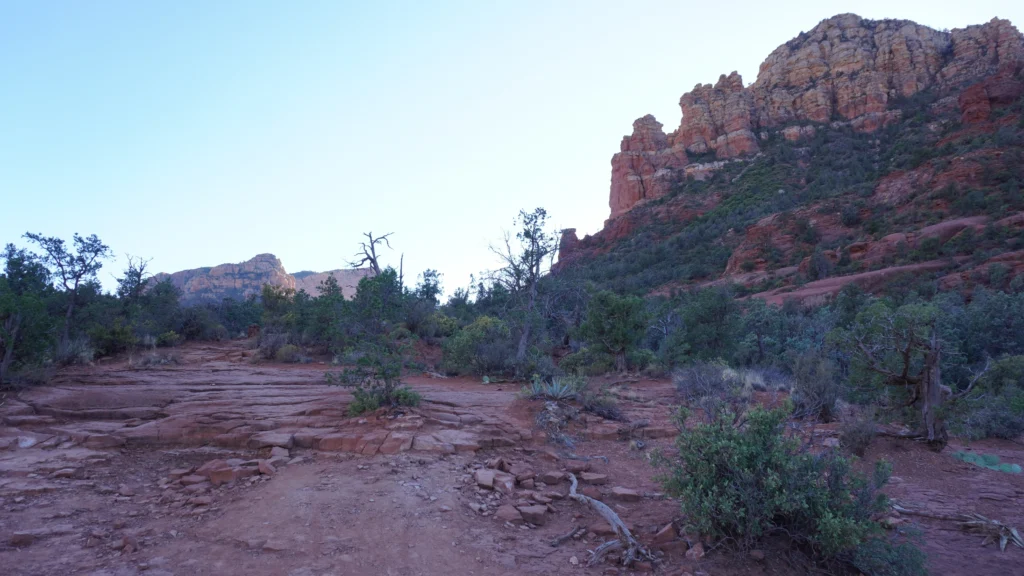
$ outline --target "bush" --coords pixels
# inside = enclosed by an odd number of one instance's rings
[[[590,350],[592,349],[584,348],[576,352],[566,355],[559,364],[559,368],[566,373],[578,373],[590,376],[596,376],[605,374],[613,370],[614,366],[614,357],[610,354]]]
[[[508,326],[501,320],[487,316],[481,316],[446,340],[443,346],[442,368],[448,373],[481,375],[506,373],[512,370],[515,351]]]
[[[156,347],[173,347],[179,345],[183,339],[179,334],[172,330],[172,331],[165,332],[157,336],[156,341]]]
[[[736,372],[728,369],[723,365],[711,363],[696,363],[692,365],[678,369],[673,374],[673,382],[687,406],[701,409],[704,418],[710,421],[717,419],[723,411],[728,410],[737,415],[742,412],[747,399],[743,383]]]
[[[1013,440],[1024,434],[1024,390],[1017,388],[1006,388],[1000,393],[993,393],[969,400],[951,417],[951,426],[956,433],[969,439],[1000,438]]]
[[[257,342],[257,351],[259,357],[265,360],[275,360],[279,351],[283,347],[288,344],[288,335],[284,333],[269,333],[261,332]]]
[[[952,455],[959,460],[996,471],[1014,474],[1022,474],[1022,469],[1020,465],[1007,463],[1002,463],[999,457],[995,455],[963,452],[959,451]]]
[[[406,348],[393,341],[364,342],[364,353],[358,360],[355,368],[344,370],[341,374],[325,373],[327,384],[352,387],[354,400],[348,405],[348,413],[353,416],[383,407],[417,406],[422,396],[401,383],[401,373],[405,360]]]
[[[656,361],[656,356],[654,352],[645,348],[638,348],[627,351],[626,358],[626,364],[629,369],[635,371],[642,371],[646,369]]]
[[[297,346],[290,344],[286,344],[278,349],[274,356],[276,361],[284,363],[294,363],[299,362],[301,355],[300,350]]]
[[[124,323],[122,319],[118,318],[109,326],[95,326],[88,332],[97,356],[109,356],[132,349],[137,342],[132,327]]]
[[[918,547],[909,542],[896,543],[884,538],[871,538],[859,545],[854,551],[851,564],[867,576],[927,576],[926,556]]]
[[[870,540],[884,538],[881,528],[871,521],[871,516],[888,508],[886,498],[878,491],[887,480],[892,466],[880,461],[871,480],[854,472],[849,461],[834,451],[815,456],[801,448],[799,441],[782,435],[788,415],[786,409],[768,410],[758,407],[747,413],[744,426],[734,426],[735,415],[723,410],[716,418],[689,430],[684,428],[677,440],[678,459],[661,479],[668,493],[678,498],[691,529],[720,538],[731,538],[743,547],[751,547],[764,537],[777,531],[810,548],[819,560],[852,558],[856,550]]]
[[[61,365],[86,364],[92,362],[95,356],[95,352],[87,338],[77,337],[65,341],[59,339],[54,351],[54,360],[56,364]]]
[[[833,421],[837,415],[836,404],[840,396],[840,386],[837,380],[833,364],[829,359],[817,352],[807,352],[798,357],[793,368],[795,384],[793,394],[793,399],[796,409],[793,416],[818,418],[825,422]]]
[[[877,427],[875,422],[869,418],[859,418],[846,423],[841,427],[839,436],[840,446],[851,453],[861,457],[863,457],[867,449],[877,434]]]

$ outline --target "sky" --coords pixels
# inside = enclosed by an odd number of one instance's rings
[[[73,233],[96,234],[117,254],[99,274],[104,286],[111,290],[128,254],[150,259],[150,270],[167,272],[246,260],[259,253],[276,253],[288,271],[341,269],[353,257],[363,232],[394,233],[382,261],[397,266],[403,253],[407,279],[427,268],[441,270],[446,293],[469,284],[469,276],[498,265],[487,246],[499,241],[520,209],[546,208],[554,228],[576,228],[580,236],[598,231],[607,217],[611,158],[635,119],[651,112],[671,131],[679,126],[681,93],[735,70],[750,84],[764,58],[776,47],[834,14],[853,12],[869,18],[905,18],[942,30],[983,23],[996,16],[1024,25],[1024,1],[825,1],[800,2],[562,1],[228,1],[0,0],[0,243],[23,245],[26,230],[70,239]]]

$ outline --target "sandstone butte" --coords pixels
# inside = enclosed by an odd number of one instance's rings
[[[990,100],[1001,98],[1024,64],[1024,38],[1009,21],[999,19],[950,31],[939,31],[905,20],[868,20],[850,13],[827,19],[774,50],[760,66],[756,81],[747,87],[737,72],[721,76],[715,84],[698,85],[679,99],[682,116],[678,129],[666,134],[661,123],[649,114],[633,122],[633,133],[622,140],[620,152],[613,156],[609,204],[612,220],[642,202],[665,196],[681,174],[701,179],[728,160],[758,154],[760,141],[777,131],[792,141],[814,133],[816,124],[847,123],[860,132],[872,132],[900,117],[893,103],[930,89],[960,105],[964,120],[987,115]],[[574,231],[567,230],[562,247],[571,248],[576,239]]]
[[[260,254],[245,262],[186,270],[169,274],[161,273],[154,276],[156,282],[168,280],[181,291],[181,301],[185,304],[216,303],[225,298],[244,299],[249,296],[259,294],[264,283],[298,291],[303,290],[312,295],[318,295],[317,287],[331,275],[335,277],[345,297],[350,298],[354,296],[359,280],[371,272],[367,269],[341,269],[318,273],[307,271],[291,274],[287,273],[280,259],[272,254]]]

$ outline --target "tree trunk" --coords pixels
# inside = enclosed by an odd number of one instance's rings
[[[920,392],[922,415],[924,423],[928,445],[937,450],[943,449],[948,441],[948,436],[944,422],[939,414],[943,397],[943,387],[941,383],[940,352],[936,334],[933,332],[930,345],[930,349],[925,361],[924,373],[920,384],[921,388]]]
[[[0,385],[6,381],[8,371],[13,361],[13,357],[18,334],[20,330],[20,315],[14,312],[5,322],[4,330],[8,334],[8,338],[4,343],[4,355],[2,360],[0,360]]]
[[[69,335],[70,325],[75,305],[75,296],[73,292],[69,296],[69,303],[66,312],[62,333],[62,343],[69,343]]]
[[[535,306],[535,302],[537,294],[537,279],[535,273],[530,286],[528,302],[523,329],[517,349],[516,359],[516,363],[520,365],[524,362],[528,343],[532,327],[532,316]]]

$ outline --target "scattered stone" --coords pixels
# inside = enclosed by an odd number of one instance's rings
[[[66,479],[73,478],[79,475],[79,471],[73,468],[64,468],[56,471],[50,474],[50,478],[61,479]]]
[[[625,502],[635,502],[640,500],[641,498],[640,494],[635,490],[618,486],[612,488],[611,493],[615,498]]]
[[[493,489],[494,485],[496,471],[492,470],[486,469],[479,469],[474,472],[474,478],[477,485],[483,488]]]
[[[530,523],[537,525],[541,525],[545,524],[547,519],[546,515],[548,510],[546,505],[534,505],[532,506],[523,506],[518,508],[518,510],[521,514],[523,519]]]
[[[516,481],[515,476],[504,472],[494,472],[493,483],[493,488],[496,490],[505,494],[510,494],[514,492],[515,484]]]
[[[290,466],[295,465],[301,463],[305,461],[305,457],[299,456],[294,458],[293,458],[286,463]]]
[[[495,516],[499,521],[507,522],[515,524],[519,524],[524,521],[524,517],[518,509],[509,504],[506,504],[498,507]]]
[[[587,472],[581,472],[579,476],[580,481],[586,484],[597,485],[602,485],[606,484],[608,479],[607,475]]]
[[[588,461],[576,460],[568,460],[565,464],[566,470],[572,473],[577,474],[590,470],[590,464]]]
[[[698,542],[690,548],[686,553],[686,558],[693,560],[699,560],[703,558],[705,554],[703,544]]]
[[[175,480],[179,479],[192,473],[193,469],[191,468],[181,468],[179,469],[172,469],[168,475],[169,479]]]
[[[560,471],[550,471],[542,473],[542,474],[536,479],[546,484],[553,485],[561,483],[566,477],[566,474]]]
[[[677,533],[673,523],[669,523],[657,532],[653,539],[653,543],[660,544],[670,542],[676,539]]]
[[[278,446],[272,446],[270,454],[270,458],[286,458],[286,459],[290,457],[290,453],[288,449]]]
[[[196,475],[187,475],[180,478],[181,484],[186,486],[191,485],[203,483],[207,481],[207,477]]]
[[[276,474],[276,469],[271,463],[264,460],[260,460],[258,464],[258,469],[259,473],[267,476],[271,476]]]

